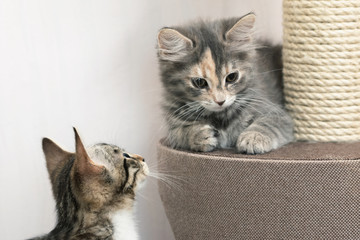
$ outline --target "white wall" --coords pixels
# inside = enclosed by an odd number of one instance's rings
[[[230,16],[239,16],[253,10],[257,13],[259,30],[277,41],[281,40],[281,0],[229,0],[225,1],[193,0],[135,0],[131,1],[101,0],[63,0],[59,1],[39,0],[0,0],[0,216],[0,231],[1,239],[23,239],[50,231],[55,223],[54,203],[41,148],[41,138],[47,136],[69,151],[74,151],[72,126],[76,126],[86,145],[98,142],[108,142],[123,146],[129,151],[142,154],[152,166],[156,164],[156,142],[163,134],[159,104],[161,89],[155,51],[157,29],[167,25],[179,24],[197,17],[214,18]],[[173,237],[157,192],[156,183],[153,179],[140,193],[137,209],[137,215],[141,239],[160,240],[171,240]]]

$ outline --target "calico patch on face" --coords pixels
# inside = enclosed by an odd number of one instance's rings
[[[191,79],[193,86],[202,90],[198,100],[202,106],[211,111],[217,112],[218,111],[222,111],[233,104],[236,98],[236,94],[242,89],[237,87],[241,78],[241,72],[236,68],[236,64],[232,64],[228,62],[221,65],[222,66],[217,67],[215,62],[213,58],[213,54],[210,48],[207,48],[204,53],[199,63],[194,65],[191,70]]]

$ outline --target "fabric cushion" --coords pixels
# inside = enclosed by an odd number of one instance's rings
[[[158,171],[170,174],[169,183],[159,182],[159,192],[176,239],[232,239],[360,239],[360,143],[292,143],[277,150],[263,155],[248,155],[238,154],[231,150],[222,150],[209,153],[197,153],[175,150],[169,148],[161,141],[158,145]]]

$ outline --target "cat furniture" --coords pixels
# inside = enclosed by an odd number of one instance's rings
[[[158,145],[158,163],[160,169],[173,175],[170,185],[159,182],[159,192],[168,218],[176,239],[360,239],[360,141],[360,62],[360,1],[356,0],[343,1],[283,0],[284,17],[284,87],[286,106],[294,119],[296,139],[309,142],[296,142],[264,155],[246,155],[238,154],[231,150],[220,150],[208,153],[197,153],[170,149],[162,140]]]
[[[168,218],[176,239],[227,239],[231,240],[238,239],[360,239],[360,143],[294,143],[267,154],[261,155],[240,155],[230,151],[217,151],[209,153],[196,153],[180,151],[168,148],[161,141],[158,146],[158,156],[160,168],[164,171],[176,176],[169,185],[159,182],[159,191]]]

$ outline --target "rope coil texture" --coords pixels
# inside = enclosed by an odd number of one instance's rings
[[[284,90],[286,107],[294,119],[295,129],[295,136],[297,140],[325,142],[360,141],[360,0],[283,0],[283,34]]]

